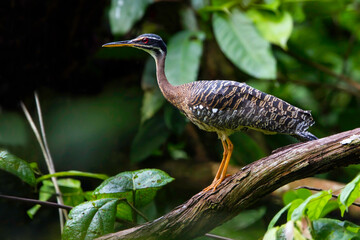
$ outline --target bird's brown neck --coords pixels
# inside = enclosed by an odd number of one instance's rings
[[[177,91],[178,87],[173,85],[169,83],[165,74],[165,60],[166,56],[163,54],[156,58],[156,67],[157,81],[160,89],[165,98],[171,103],[177,107],[177,103],[179,99],[177,99]]]

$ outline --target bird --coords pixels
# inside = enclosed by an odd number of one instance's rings
[[[233,132],[249,129],[257,130],[266,134],[285,134],[293,136],[301,141],[308,141],[315,140],[318,138],[307,130],[315,123],[310,111],[303,110],[290,104],[285,101],[274,96],[263,92],[243,83],[237,81],[223,80],[200,80],[180,85],[172,85],[168,80],[165,74],[165,61],[167,53],[167,48],[165,43],[160,36],[151,33],[147,33],[130,40],[112,42],[102,45],[102,47],[131,47],[143,50],[147,52],[154,58],[156,65],[156,72],[157,82],[162,93],[166,100],[177,108],[194,124],[201,129],[210,132],[215,132],[221,141],[223,148],[223,157],[214,179],[210,185],[202,190],[206,192],[210,190],[215,191],[227,176],[227,170],[233,150],[233,145],[229,138]]]

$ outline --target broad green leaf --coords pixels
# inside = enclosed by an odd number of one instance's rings
[[[149,57],[145,65],[145,68],[143,73],[142,78],[141,86],[144,91],[144,95],[142,103],[141,112],[141,122],[143,123],[147,120],[151,118],[163,105],[165,103],[165,99],[160,90],[157,83],[156,76],[156,68],[154,59],[151,57]]]
[[[114,227],[116,212],[116,207],[119,202],[119,199],[107,198],[91,201],[86,202],[75,207],[70,211],[69,216],[69,220],[66,222],[62,236],[62,240],[87,240],[94,239],[103,235],[110,233],[114,231]]]
[[[322,191],[313,195],[309,197],[304,201],[292,212],[291,216],[291,220],[295,221],[300,219],[302,216],[306,215],[308,216],[310,220],[318,219],[327,203],[331,198],[332,197],[331,192],[331,190],[327,191]]]
[[[277,12],[276,14],[268,11],[261,11],[254,9],[250,9],[252,10],[247,11],[247,15],[252,19],[260,33],[266,40],[283,48],[283,49],[287,49],[287,42],[291,34],[293,27],[293,21],[291,15],[287,12]]]
[[[111,177],[106,180],[101,184],[94,190],[93,194],[97,195],[100,194],[121,193],[141,190],[149,188],[159,188],[165,185],[174,180],[173,178],[163,171],[156,169],[141,169],[143,170],[129,171],[123,172],[113,177]]]
[[[64,200],[64,204],[70,206],[75,206],[81,203],[85,200],[85,196],[82,190],[80,181],[76,179],[66,178],[68,179],[57,179],[58,184]],[[50,200],[51,196],[55,195],[55,190],[52,181],[48,180],[42,181],[42,185],[39,190],[39,200],[44,201]],[[31,219],[37,212],[41,206],[37,204],[33,207],[27,211],[27,213]]]
[[[131,162],[140,162],[144,160],[155,152],[165,141],[169,135],[170,131],[166,126],[163,117],[158,115],[153,117],[147,121],[142,125],[140,127],[132,143],[130,155]]]
[[[165,69],[166,75],[170,82],[174,85],[179,85],[195,81],[197,78],[200,63],[200,59],[202,55],[202,49],[203,45],[202,42],[204,39],[204,34],[200,32],[182,31],[173,36],[170,40],[168,44],[168,51]]]
[[[33,171],[30,165],[25,161],[12,154],[5,150],[0,150],[0,169],[2,169],[18,177],[23,181],[27,183],[33,187],[36,183],[35,176]]]
[[[359,226],[347,221],[341,221],[334,219],[321,218],[316,220],[312,221],[313,230],[314,234],[314,239],[329,240],[359,240],[360,238],[360,226]]]
[[[244,13],[234,8],[230,14],[218,13],[214,13],[213,20],[213,26],[215,37],[222,51],[235,65],[248,74],[254,77],[259,78],[274,79],[276,76],[276,61],[271,51],[269,42],[262,38],[256,28]]]
[[[330,200],[323,209],[320,216],[319,217],[319,218],[323,218],[324,217],[329,213],[333,211],[338,209],[339,208],[339,204],[338,204],[337,200]]]
[[[112,34],[117,35],[121,35],[127,33],[131,28],[135,22],[142,18],[148,5],[154,1],[152,0],[112,0],[109,12],[109,18],[111,30]]]
[[[358,176],[354,178],[351,182],[347,184],[343,190],[341,192],[338,198],[339,206],[341,210],[341,215],[343,216],[345,211],[347,211],[349,206],[359,197],[360,197],[360,173]]]
[[[138,208],[144,206],[153,200],[155,196],[158,189],[170,182],[174,180],[166,173],[160,170],[156,169],[142,169],[144,170],[131,171],[123,172],[113,177],[107,179],[94,190],[93,195],[97,198],[115,198],[124,199],[135,207]],[[130,205],[129,207],[126,202],[121,202],[118,207],[118,212],[117,216],[123,219],[133,221],[132,217]]]

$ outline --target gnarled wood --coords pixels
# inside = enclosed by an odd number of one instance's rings
[[[185,203],[179,206],[167,214],[151,222],[135,227],[101,237],[102,240],[129,239],[190,239],[204,234],[208,232],[212,229],[237,215],[241,210],[245,209],[269,193],[286,184],[295,180],[304,178],[336,168],[360,163],[360,128],[313,141],[291,145],[275,151],[270,155],[244,167],[237,173],[228,178],[219,186],[215,192],[210,191],[205,193],[203,192],[198,193]]]

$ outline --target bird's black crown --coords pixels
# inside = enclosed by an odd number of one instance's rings
[[[143,48],[145,48],[149,50],[153,50],[154,52],[158,54],[159,53],[166,54],[167,50],[166,44],[164,42],[161,37],[155,34],[146,33],[139,36],[132,40],[133,43],[141,44]]]

